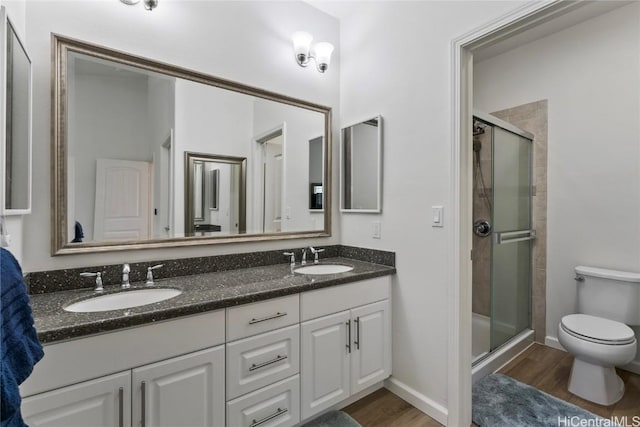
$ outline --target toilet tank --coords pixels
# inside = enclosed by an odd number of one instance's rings
[[[618,321],[629,325],[640,326],[640,273],[630,272],[583,266],[577,266],[575,270],[577,277],[578,313],[588,314]]]

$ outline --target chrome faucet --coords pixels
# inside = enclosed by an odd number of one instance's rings
[[[95,283],[96,287],[95,286],[94,292],[98,293],[102,293],[104,291],[103,284],[101,276],[101,272],[82,272],[79,276],[86,277],[96,277]]]
[[[156,269],[160,268],[164,266],[163,264],[159,264],[154,266],[149,266],[147,270],[146,283],[144,283],[148,286],[153,286],[154,284],[154,279],[152,271]]]
[[[314,247],[310,246],[309,249],[314,256],[314,264],[318,264],[319,262],[319,253],[323,252],[326,250],[324,249],[315,249]]]
[[[302,248],[302,252],[301,265],[306,265],[307,261],[306,260],[306,256],[307,250],[306,248]]]
[[[295,253],[293,252],[284,252],[283,255],[291,257],[290,258],[290,265],[292,268],[295,267]]]
[[[129,278],[130,268],[129,264],[125,263],[124,265],[123,263],[122,278],[122,283],[121,285],[122,289],[126,289],[130,288]]]

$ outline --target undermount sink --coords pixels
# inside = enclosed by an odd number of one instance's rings
[[[336,274],[346,272],[353,270],[352,266],[343,265],[339,264],[316,264],[297,268],[293,271],[296,273],[310,275],[317,275]]]
[[[99,296],[77,302],[64,307],[64,310],[71,312],[97,312],[122,309],[136,307],[163,301],[180,295],[182,291],[176,289],[166,288],[149,288],[147,289],[140,289]]]

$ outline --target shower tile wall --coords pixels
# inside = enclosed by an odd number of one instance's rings
[[[490,287],[491,283],[491,237],[480,237],[474,234],[472,242],[473,246],[472,281],[472,312],[478,314],[489,317],[491,313],[490,301],[491,297]],[[484,219],[491,221],[490,207],[492,202],[492,128],[487,126],[484,133],[473,138],[480,141],[481,147],[479,154],[482,172],[486,189],[481,186],[476,161],[476,156],[474,152],[473,181],[473,220]]]
[[[533,227],[536,231],[537,236],[533,243],[532,264],[532,325],[535,331],[535,340],[544,344],[546,315],[546,257],[547,247],[546,243],[547,205],[547,145],[548,123],[547,119],[548,103],[547,99],[534,102],[491,113],[493,116],[497,117],[533,134],[534,138],[533,145],[533,177],[534,193],[532,202],[533,218]],[[476,289],[474,284],[474,309],[475,307],[475,293]]]

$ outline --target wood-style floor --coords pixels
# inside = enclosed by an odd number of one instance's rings
[[[364,427],[438,427],[442,425],[405,401],[383,388],[348,406],[342,410],[347,413],[360,424]]]
[[[551,348],[540,344],[534,344],[498,372],[509,376],[519,381],[533,386],[547,393],[608,419],[613,416],[620,417],[626,416],[630,423],[635,415],[640,421],[640,376],[623,370],[618,370],[618,374],[625,383],[625,394],[619,402],[610,406],[602,406],[580,398],[570,393],[567,389],[573,358],[569,353]]]
[[[640,376],[623,370],[617,371],[625,383],[626,390],[623,399],[614,405],[606,407],[584,400],[568,392],[567,387],[573,357],[568,353],[535,343],[499,371],[519,381],[533,386],[547,393],[608,419],[613,416],[626,417],[631,423],[635,416],[640,418]],[[381,389],[343,409],[364,427],[440,427],[439,423],[387,390]]]

